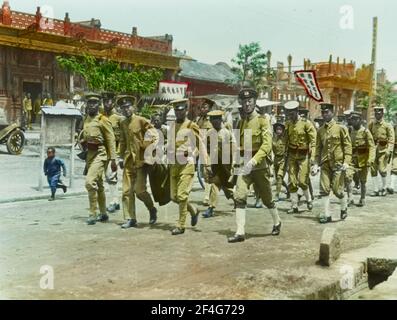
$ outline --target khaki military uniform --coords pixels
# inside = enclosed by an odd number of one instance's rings
[[[30,129],[32,128],[32,122],[33,110],[32,101],[31,99],[26,97],[23,101],[23,107],[25,115],[26,126]]]
[[[372,177],[376,177],[379,173],[383,178],[387,176],[387,170],[389,158],[387,157],[393,152],[395,140],[393,127],[388,123],[383,120],[379,122],[376,121],[369,124],[369,128],[374,140],[376,147],[376,156],[374,164],[371,169],[371,173]]]
[[[359,130],[352,130],[351,133],[352,148],[353,152],[352,160],[352,164],[355,171],[358,174],[359,180],[362,184],[366,184],[369,171],[369,169],[373,164],[375,160],[376,149],[372,135],[370,131],[362,126]]]
[[[151,196],[147,190],[147,183],[148,169],[145,163],[145,149],[151,145],[156,144],[158,140],[158,136],[157,132],[152,125],[147,119],[133,114],[130,118],[125,119],[121,122],[120,131],[120,154],[124,161],[123,186],[122,196],[123,212],[125,220],[128,216],[132,220],[136,220],[135,196],[145,204],[146,208],[150,211],[155,207]],[[150,134],[150,139],[145,141],[145,134]]]
[[[286,142],[285,133],[283,136],[279,137],[275,135],[274,137],[273,135],[273,141],[272,146],[274,158],[273,162],[274,168],[274,174],[276,178],[276,194],[278,195],[280,194],[283,182],[286,172]]]
[[[121,131],[121,123],[125,118],[119,114],[114,111],[112,111],[108,118],[111,123],[114,132],[116,143],[116,151],[119,152],[120,139]]]
[[[208,133],[208,131],[212,129],[212,125],[208,117],[209,116],[200,116],[196,121],[197,124],[200,130],[206,130],[206,133]],[[205,190],[204,203],[209,203],[210,201],[211,190],[212,188],[210,183],[205,182]]]
[[[209,131],[207,135],[209,139],[213,136],[217,139],[217,143],[216,147],[218,152],[216,162],[214,160],[216,159],[211,159],[211,169],[213,176],[208,179],[208,183],[210,183],[211,187],[209,202],[209,207],[216,208],[218,200],[219,190],[223,190],[227,199],[233,198],[233,184],[229,182],[231,174],[233,159],[235,148],[235,139],[231,131],[227,129],[225,125],[223,125],[220,131],[216,131],[214,128]],[[223,152],[229,157],[223,159]],[[214,148],[209,148],[210,149],[213,153]]]
[[[395,126],[394,127],[394,135],[395,133],[394,144],[393,158],[392,163],[392,175],[397,175],[397,125]]]
[[[43,101],[43,106],[48,106],[46,107],[53,106],[54,106],[54,103],[52,99],[50,98],[45,98]]]
[[[170,166],[171,200],[179,205],[179,218],[177,222],[177,228],[184,230],[185,228],[187,215],[188,211],[194,217],[197,213],[197,209],[189,203],[189,196],[192,188],[195,171],[195,159],[198,154],[198,149],[202,142],[198,125],[193,122],[186,119],[183,123],[173,123],[169,131],[173,133],[169,138],[169,144],[176,147],[167,155],[173,162]]]
[[[342,164],[351,164],[352,154],[352,146],[349,133],[346,127],[337,124],[335,120],[331,120],[330,122],[323,125],[318,132],[316,150],[316,161],[321,167],[321,175],[320,179],[322,196],[329,196],[332,188],[333,193],[340,199],[344,199],[344,192],[345,176],[346,172],[341,170]]]
[[[244,152],[252,152],[252,158],[258,163],[248,175],[238,177],[235,195],[236,208],[246,208],[249,189],[248,187],[253,184],[255,189],[258,193],[263,203],[267,208],[271,209],[275,208],[275,202],[272,195],[270,176],[271,176],[270,168],[271,164],[272,142],[272,135],[270,131],[269,122],[263,118],[258,116],[256,111],[245,119],[241,121],[239,126],[240,132],[240,155],[244,157]],[[244,132],[247,130],[251,130],[252,134],[252,144],[250,150],[244,150]]]
[[[316,140],[317,132],[313,124],[307,120],[299,118],[297,123],[287,122],[286,127],[286,145],[288,157],[289,190],[291,194],[296,193],[300,187],[305,192],[309,189],[309,184],[310,162],[314,162],[314,159],[316,147]]]
[[[96,218],[97,203],[101,214],[106,215],[106,198],[103,183],[103,177],[108,161],[116,159],[115,140],[114,134],[109,119],[102,115],[98,115],[94,117],[87,116],[84,123],[83,134],[83,139],[88,148],[86,163],[87,167],[87,172],[85,186],[88,192],[90,207],[90,216]]]
[[[122,174],[121,168],[118,168],[117,174],[114,174],[111,169],[111,164],[109,164],[107,169],[106,176],[109,186],[109,195],[111,200],[110,205],[117,205],[120,203],[119,198],[118,186],[119,178]],[[110,115],[107,116],[112,126],[113,131],[115,136],[116,149],[116,153],[120,156],[120,149],[119,151],[120,143],[120,132],[121,122],[125,118],[114,111],[111,111]]]

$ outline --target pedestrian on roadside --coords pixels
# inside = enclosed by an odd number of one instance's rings
[[[63,176],[66,177],[66,167],[64,161],[56,156],[56,151],[54,147],[49,147],[47,150],[47,159],[45,159],[43,169],[44,169],[44,173],[47,177],[48,184],[51,190],[51,196],[48,201],[54,201],[55,199],[56,189],[61,188],[65,194],[67,192],[67,188],[61,180],[61,175],[63,172]]]

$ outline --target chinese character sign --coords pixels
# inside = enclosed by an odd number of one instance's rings
[[[164,98],[175,100],[177,99],[181,99],[185,97],[188,87],[188,83],[180,82],[169,82],[163,81],[159,83],[159,95]]]
[[[316,78],[316,74],[314,70],[303,70],[301,71],[297,71],[296,70],[295,75],[297,79],[302,85],[305,89],[307,95],[313,99],[318,102],[323,102],[323,97],[321,92]]]

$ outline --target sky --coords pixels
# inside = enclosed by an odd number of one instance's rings
[[[34,13],[39,5],[45,11],[52,12],[55,18],[63,19],[65,12],[69,12],[72,21],[90,20],[92,18],[100,18],[103,28],[130,33],[133,26],[137,26],[139,35],[146,36],[172,34],[174,39],[173,46],[179,50],[186,50],[188,55],[202,62],[209,63],[225,62],[231,65],[231,60],[237,53],[239,44],[247,44],[251,42],[259,42],[264,52],[270,50],[272,54],[272,66],[276,66],[278,60],[287,64],[287,57],[290,53],[293,57],[292,65],[299,69],[303,64],[303,59],[308,58],[313,62],[328,61],[329,55],[333,55],[335,61],[337,57],[355,61],[358,67],[371,62],[372,40],[372,17],[377,16],[379,20],[377,69],[386,69],[389,80],[397,81],[397,43],[396,39],[397,19],[397,1],[391,0],[299,0],[139,0],[99,0],[93,1],[71,0],[9,0],[12,10]]]

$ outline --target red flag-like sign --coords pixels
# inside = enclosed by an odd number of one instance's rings
[[[307,94],[310,97],[314,100],[318,102],[323,102],[323,97],[316,78],[316,72],[313,70],[300,70],[302,71],[298,71],[294,72],[297,79],[302,85],[304,87]]]

